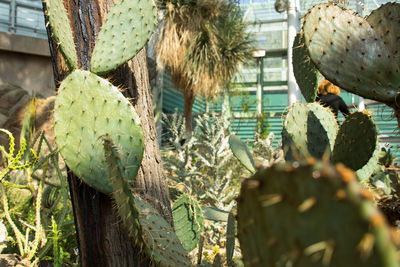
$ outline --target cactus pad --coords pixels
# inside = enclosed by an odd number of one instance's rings
[[[59,46],[69,68],[72,69],[76,69],[78,64],[77,55],[73,35],[69,22],[68,15],[62,0],[45,0],[47,8],[47,13],[53,34],[56,41]]]
[[[104,155],[104,149],[99,137],[107,135],[113,140],[120,151],[121,161],[124,168],[124,177],[131,181],[135,178],[142,160],[144,145],[144,136],[139,117],[133,107],[120,91],[106,80],[86,71],[76,70],[67,77],[61,84],[55,103],[55,125],[54,129],[58,148],[71,170],[85,182],[96,189],[104,193],[112,193],[112,187],[107,178],[109,174]]]
[[[354,14],[350,11],[332,4],[321,4],[313,7],[305,17],[303,27],[305,42],[310,56],[315,65],[324,76],[338,86],[348,91],[367,98],[377,100],[389,104],[393,104],[399,88],[400,84],[399,66],[391,58],[391,53],[382,38],[371,26],[365,19]]]
[[[230,147],[234,155],[242,164],[245,167],[251,172],[253,173],[255,172],[254,161],[252,156],[246,144],[237,136],[233,134],[229,137],[229,141]]]
[[[140,247],[145,250],[154,263],[158,266],[190,266],[191,264],[186,252],[180,242],[173,229],[154,207],[138,195],[133,195],[127,182],[123,177],[124,170],[120,157],[119,149],[114,144],[113,140],[108,136],[101,136],[103,142],[105,154],[110,172],[110,179],[113,189],[113,196],[120,216],[131,237],[135,240]]]
[[[174,203],[172,209],[173,216],[175,229],[177,235],[181,241],[184,248],[189,252],[193,250],[197,245],[200,239],[200,235],[204,228],[204,220],[202,215],[202,211],[197,201],[185,194],[182,194]]]
[[[310,103],[306,104],[296,103],[290,107],[283,125],[282,140],[286,160],[292,160],[295,158],[294,154],[309,155],[320,159],[328,149],[330,152],[333,147],[338,129],[338,126],[334,114],[328,109],[317,103]]]
[[[318,86],[318,72],[310,58],[304,43],[304,36],[302,33],[298,33],[295,38],[293,45],[293,69],[297,84],[298,84],[301,92],[303,96],[307,102],[314,102],[316,98]]]
[[[244,266],[295,266],[299,267],[320,266],[356,266],[371,267],[375,266],[390,267],[399,266],[395,248],[391,240],[391,229],[387,225],[383,216],[368,197],[367,193],[359,185],[353,172],[339,163],[336,167],[309,159],[310,164],[291,165],[287,164],[273,167],[259,172],[253,177],[244,181],[238,201],[238,235],[244,259]]]
[[[152,205],[138,196],[134,196],[135,206],[139,214],[139,221],[142,231],[142,238],[146,248],[147,253],[158,266],[177,266],[181,267],[192,266],[189,258],[179,239],[175,233],[174,230]]]
[[[376,142],[377,140],[376,148],[368,162],[361,168],[356,171],[356,175],[360,182],[361,181],[368,181],[376,169],[379,164],[379,158],[380,152],[379,141],[377,138]]]
[[[399,25],[400,17],[400,3],[386,3],[377,9],[372,11],[370,15],[366,18],[368,22],[374,29],[383,39],[386,43],[386,45],[389,49],[392,55],[392,57],[396,62],[399,67],[400,65],[400,37],[400,29]]]
[[[370,159],[376,149],[377,143],[377,132],[376,127],[369,115],[362,112],[355,112],[350,114],[342,124],[337,135],[332,155],[332,162],[337,163],[341,162],[355,171],[363,167]]]
[[[145,45],[154,31],[157,20],[157,14],[156,7],[152,0],[119,0],[110,10],[106,16],[98,36],[93,53],[91,61],[91,71],[98,74],[103,74],[115,69],[135,56]]]

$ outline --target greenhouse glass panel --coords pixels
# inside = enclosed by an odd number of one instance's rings
[[[287,58],[277,57],[273,57],[275,58],[264,58],[263,71],[264,76],[263,79],[264,82],[273,81],[287,81]]]
[[[3,31],[8,31],[9,29],[9,24],[10,18],[9,20],[10,9],[10,5],[7,3],[0,3],[0,30]]]
[[[286,19],[287,17],[286,13],[276,13],[274,6],[275,1],[267,0],[268,1],[262,0],[264,1],[254,0],[245,0],[240,2],[240,6],[242,10],[245,21],[258,23],[273,20],[279,20]]]
[[[248,29],[250,33],[255,40],[255,49],[274,49],[287,48],[287,22],[279,22],[275,23],[252,24]]]
[[[235,76],[233,80],[234,83],[256,83],[257,81],[257,77],[258,69],[256,60],[252,60],[247,64],[239,67],[239,69]]]

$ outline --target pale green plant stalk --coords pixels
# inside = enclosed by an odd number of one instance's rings
[[[45,178],[45,175],[46,171],[44,171],[44,175],[39,184],[36,201],[35,219],[35,223],[36,231],[33,243],[32,244],[28,250],[28,260],[31,260],[35,255],[38,250],[43,230],[43,227],[41,223],[41,213],[40,215],[42,199],[43,187],[43,182]]]
[[[59,232],[58,227],[56,221],[52,215],[51,221],[52,221],[52,233],[53,253],[53,263],[55,267],[60,267],[62,266],[63,258],[63,251],[61,247],[59,248],[58,242],[59,240]]]
[[[4,186],[3,183],[0,183],[1,192],[2,198],[2,202],[5,215],[7,220],[14,232],[20,253],[21,256],[24,255],[24,248],[22,242],[22,241],[24,238],[24,237],[15,224],[12,219],[9,212],[8,201],[6,195],[6,191]]]

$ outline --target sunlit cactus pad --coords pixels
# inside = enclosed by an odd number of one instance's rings
[[[283,124],[282,139],[283,147],[285,151],[285,156],[286,160],[291,160],[296,159],[296,153],[300,156],[309,155],[321,159],[325,152],[332,150],[338,129],[338,126],[334,114],[328,109],[317,103],[310,103],[306,104],[298,103],[294,103],[289,109]]]
[[[124,177],[131,181],[135,178],[142,160],[144,145],[144,136],[139,117],[129,101],[121,94],[119,90],[107,81],[89,72],[81,70],[77,70],[72,73],[61,83],[55,103],[55,129],[56,143],[67,164],[75,174],[92,187],[104,193],[112,193],[112,188],[108,179],[109,173],[105,160],[103,144],[99,137],[107,134],[113,141],[120,152],[121,162],[124,167]]]
[[[392,267],[399,266],[396,249],[391,239],[393,233],[387,224],[383,216],[377,209],[366,190],[362,189],[355,178],[354,172],[339,164],[335,167],[328,164],[309,159],[307,164],[298,163],[279,165],[259,172],[253,177],[244,181],[238,201],[238,234],[245,266],[291,266],[295,267],[334,266]]]
[[[182,267],[193,266],[186,252],[179,239],[175,233],[174,230],[153,206],[135,194],[134,198],[135,206],[139,215],[139,221],[141,229],[143,242],[144,242],[146,251],[153,261],[158,266],[177,266]]]
[[[364,19],[351,11],[347,10],[333,4],[320,4],[315,6],[305,15],[303,29],[305,40],[311,59],[322,74],[329,80],[344,89],[370,99],[374,99],[389,104],[394,104],[397,93],[400,87],[400,75],[399,66],[393,58],[392,51],[385,43],[386,38],[382,39],[381,35]],[[392,21],[395,25],[398,30],[399,25],[397,21]],[[389,41],[390,45],[395,42]],[[398,39],[398,35],[393,36]]]
[[[400,3],[390,2],[383,5],[377,9],[372,11],[370,15],[366,18],[368,22],[378,34],[382,37],[391,53],[393,58],[396,62],[399,67],[400,65],[400,7]]]
[[[336,163],[340,162],[344,164],[348,167],[354,170],[357,170],[363,167],[369,161],[377,147],[377,132],[376,127],[370,116],[362,112],[355,112],[350,114],[342,124],[337,135],[332,155],[332,162]]]
[[[66,61],[69,68],[73,69],[77,68],[78,63],[74,40],[69,21],[67,12],[64,6],[63,1],[59,0],[45,0],[47,8],[47,13],[54,37]]]
[[[91,71],[98,74],[102,74],[112,70],[125,63],[136,55],[145,45],[154,31],[157,20],[157,14],[156,7],[152,0],[118,0],[107,14],[97,38],[91,61]]]
[[[173,217],[175,229],[177,235],[181,241],[184,248],[189,252],[193,250],[198,244],[200,239],[200,235],[204,228],[204,220],[201,209],[196,199],[193,198],[188,195],[183,194],[175,201],[172,207]]]
[[[316,98],[318,86],[318,72],[310,58],[307,51],[306,47],[304,43],[304,34],[298,33],[295,38],[293,45],[293,70],[296,81],[303,96],[307,102],[314,102]]]

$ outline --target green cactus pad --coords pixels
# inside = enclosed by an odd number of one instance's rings
[[[282,142],[285,153],[285,160],[294,160],[297,154],[305,156],[309,155],[321,159],[328,149],[329,152],[333,147],[338,129],[337,121],[333,113],[328,109],[317,103],[310,103],[306,104],[296,103],[290,107],[283,125],[282,138]]]
[[[376,127],[369,115],[362,112],[355,112],[350,114],[342,124],[336,138],[332,155],[332,162],[337,163],[341,162],[355,171],[363,167],[370,159],[376,149],[377,143],[377,132]]]
[[[73,35],[71,28],[69,24],[69,20],[67,12],[64,6],[63,1],[59,0],[45,0],[47,8],[47,13],[53,34],[56,41],[60,48],[60,50],[64,57],[68,66],[71,70],[77,68],[78,62],[76,50]]]
[[[215,207],[209,206],[203,206],[202,209],[204,218],[208,220],[216,221],[217,222],[227,222],[229,218],[229,212],[219,209]]]
[[[255,171],[255,167],[253,158],[246,144],[237,136],[233,134],[229,137],[229,141],[230,147],[234,155],[242,164],[245,167],[251,172],[254,173]]]
[[[304,36],[302,33],[298,33],[295,38],[293,45],[293,69],[295,78],[298,85],[303,96],[307,102],[314,102],[316,98],[318,86],[318,72],[316,68],[310,58],[304,43]]]
[[[177,266],[181,267],[192,266],[192,265],[188,256],[178,237],[171,226],[167,222],[152,205],[138,196],[134,196],[135,206],[139,214],[139,221],[142,231],[142,238],[146,248],[146,251],[153,261],[159,266]]]
[[[368,22],[374,29],[383,39],[386,43],[386,45],[389,49],[391,51],[392,57],[396,62],[399,67],[400,65],[400,29],[399,25],[400,17],[400,3],[386,3],[377,9],[372,11],[370,15],[366,19]]]
[[[107,81],[89,72],[81,70],[76,70],[67,77],[61,84],[56,98],[54,115],[55,119],[55,125],[54,129],[58,148],[71,170],[85,182],[97,190],[107,194],[112,192],[112,188],[108,178],[109,174],[104,155],[104,149],[99,137],[107,135],[113,140],[120,151],[121,161],[124,168],[124,177],[131,181],[135,178],[142,160],[144,145],[144,136],[139,117],[129,101],[121,94],[119,90]]]
[[[366,20],[352,13],[352,12],[331,4],[321,4],[313,7],[305,17],[303,27],[305,42],[310,56],[315,65],[324,76],[338,86],[348,91],[367,98],[377,100],[389,104],[393,104],[400,86],[399,66],[391,58],[391,53],[380,36],[371,26]]]
[[[336,167],[320,162],[313,163],[309,159],[310,164],[296,166],[292,164],[276,166],[259,172],[253,177],[244,181],[238,201],[238,234],[245,266],[294,266],[298,267],[333,266],[394,267],[399,266],[396,250],[391,239],[391,229],[387,225],[383,216],[377,209],[372,200],[368,199],[368,194],[359,185],[353,172],[342,165]]]
[[[123,177],[124,170],[121,160],[120,162],[121,154],[118,148],[109,136],[103,136],[99,138],[103,141],[105,155],[110,172],[109,178],[113,188],[113,196],[120,216],[132,239],[135,240],[140,247],[145,250],[154,263],[158,266],[191,266],[190,260],[187,256],[186,252],[180,242],[173,229],[154,207],[144,200],[138,195],[133,195],[130,188],[130,184]]]
[[[200,235],[204,228],[204,220],[202,215],[202,211],[197,201],[185,194],[182,194],[174,203],[172,209],[175,231],[181,242],[186,251],[190,252],[196,247],[200,239]]]
[[[93,53],[91,61],[91,71],[98,74],[103,74],[115,69],[135,56],[145,45],[154,31],[157,20],[157,14],[156,7],[152,0],[119,0],[109,11],[104,21],[98,36]]]
[[[105,153],[105,157],[108,165],[109,171],[109,180],[112,186],[112,195],[116,205],[119,214],[130,236],[134,240],[138,240],[139,245],[143,245],[142,240],[142,234],[141,230],[139,223],[139,216],[138,212],[135,208],[133,195],[131,193],[129,184],[124,180],[123,175],[124,172],[122,164],[120,160],[120,154],[117,148],[112,140],[108,135],[100,137],[103,142],[104,149]]]
[[[368,181],[376,169],[379,164],[379,156],[380,152],[379,141],[377,138],[376,143],[376,148],[368,162],[361,168],[356,171],[356,175],[359,180],[362,181]]]

